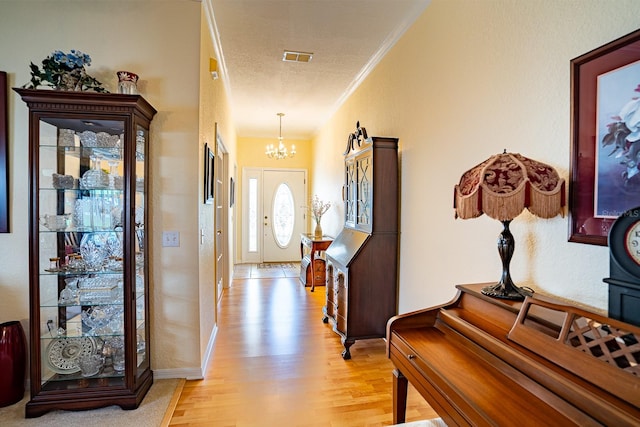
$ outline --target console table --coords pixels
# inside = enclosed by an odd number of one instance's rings
[[[307,271],[310,270],[311,293],[314,291],[316,284],[324,283],[325,277],[325,262],[323,258],[323,254],[333,240],[330,236],[324,236],[321,238],[317,238],[312,234],[301,233],[301,273],[300,277],[304,285],[308,286],[309,281]]]

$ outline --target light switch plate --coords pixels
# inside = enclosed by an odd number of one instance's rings
[[[164,231],[162,235],[162,246],[165,247],[179,247],[180,245],[180,236],[178,231]]]

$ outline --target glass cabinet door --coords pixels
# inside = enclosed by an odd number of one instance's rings
[[[148,338],[147,334],[146,316],[148,300],[145,291],[145,277],[147,269],[145,262],[145,250],[146,246],[145,227],[147,209],[145,204],[146,188],[145,178],[146,166],[146,152],[148,145],[148,130],[137,124],[136,128],[135,151],[135,217],[134,222],[136,239],[135,252],[135,300],[136,352],[137,370],[136,376],[142,375],[149,367],[146,343]]]
[[[38,155],[38,196],[36,202],[38,219],[39,273],[39,303],[41,363],[40,380],[43,390],[123,383],[125,369],[124,292],[124,220],[123,155],[125,120],[79,120],[54,117],[40,117],[38,125],[39,138]]]
[[[372,192],[373,188],[372,175],[372,159],[371,150],[367,150],[357,156],[355,161],[356,165],[357,186],[356,191],[357,196],[356,209],[356,224],[357,228],[367,231],[371,231],[372,221]]]
[[[353,228],[356,222],[356,187],[357,179],[355,162],[353,157],[345,161],[345,186],[343,189],[343,195],[345,210],[345,226]]]

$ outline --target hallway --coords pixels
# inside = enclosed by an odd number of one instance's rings
[[[297,277],[286,277],[288,268],[265,273],[280,276],[275,278],[236,278],[221,299],[218,322],[220,329],[204,381],[187,381],[171,420],[170,426],[225,426],[249,427],[294,426],[341,427],[386,426],[392,424],[392,364],[386,357],[384,339],[358,341],[351,348],[352,360],[342,360],[340,338],[321,320],[325,294],[324,287],[313,293],[303,287]],[[406,421],[422,420],[438,416],[410,386]],[[243,276],[258,274],[260,269],[241,267]]]

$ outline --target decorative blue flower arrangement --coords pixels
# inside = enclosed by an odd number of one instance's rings
[[[47,86],[52,87],[57,90],[80,91],[90,90],[103,93],[108,92],[99,81],[87,74],[85,68],[91,65],[91,57],[87,54],[80,51],[71,49],[68,54],[61,51],[57,50],[47,57],[42,62],[42,71],[35,63],[30,63],[31,75],[31,81],[22,87],[29,89],[35,89],[41,86]]]

